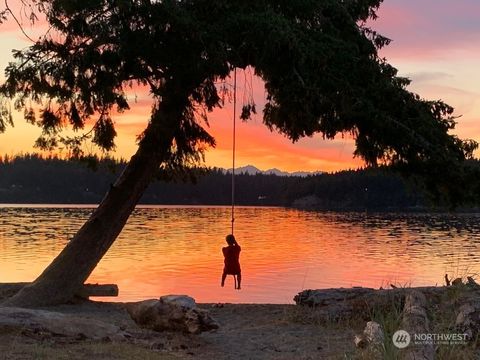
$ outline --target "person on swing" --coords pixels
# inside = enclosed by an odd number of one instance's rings
[[[222,250],[224,257],[224,266],[221,283],[222,288],[224,286],[225,280],[227,275],[233,275],[236,280],[235,285],[235,289],[241,289],[241,270],[239,261],[239,257],[241,249],[240,245],[237,242],[233,234],[230,234],[226,236],[227,247],[223,247]]]

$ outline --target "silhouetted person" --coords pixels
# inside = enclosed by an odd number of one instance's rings
[[[221,286],[224,287],[225,280],[227,275],[233,275],[235,282],[235,289],[241,289],[241,270],[239,260],[239,256],[241,249],[239,245],[236,241],[234,236],[231,234],[226,236],[227,247],[223,247],[222,250],[224,257],[224,264],[225,264],[222,276]]]

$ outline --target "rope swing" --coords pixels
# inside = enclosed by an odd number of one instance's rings
[[[235,161],[236,139],[236,92],[237,84],[236,86],[237,79],[236,72],[236,68],[234,68],[234,74],[233,97],[233,127],[232,140],[233,138],[232,145],[232,169],[231,192],[231,235],[235,234],[234,233],[235,209]]]
[[[240,290],[241,288],[241,272],[239,260],[239,257],[241,249],[234,236],[235,206],[235,151],[236,143],[235,145],[236,137],[236,97],[237,79],[236,68],[234,68],[233,103],[233,123],[232,166],[231,191],[231,233],[226,236],[227,247],[223,247],[222,250],[224,257],[224,264],[225,264],[222,276],[221,285],[223,288],[227,275],[233,275],[235,289]]]

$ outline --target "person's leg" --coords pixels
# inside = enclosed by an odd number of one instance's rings
[[[241,273],[240,273],[236,275],[237,281],[237,289],[240,290],[241,288]]]
[[[223,272],[221,282],[221,286],[224,287],[225,280],[227,275],[225,272]]]

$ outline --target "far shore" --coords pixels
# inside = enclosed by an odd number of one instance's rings
[[[349,213],[392,214],[400,213],[413,214],[480,214],[480,207],[460,207],[453,209],[445,207],[404,207],[406,208],[396,207],[367,208],[363,207],[343,207],[335,208],[298,204],[289,206],[283,205],[273,205],[248,204],[244,205],[236,205],[237,208],[279,208],[294,209],[308,211],[315,211],[329,213]],[[99,204],[84,203],[0,203],[0,208],[20,208],[59,209],[63,208],[82,209],[93,209],[97,208]],[[142,209],[161,209],[196,208],[230,208],[232,204],[161,204],[139,203],[135,208]]]

